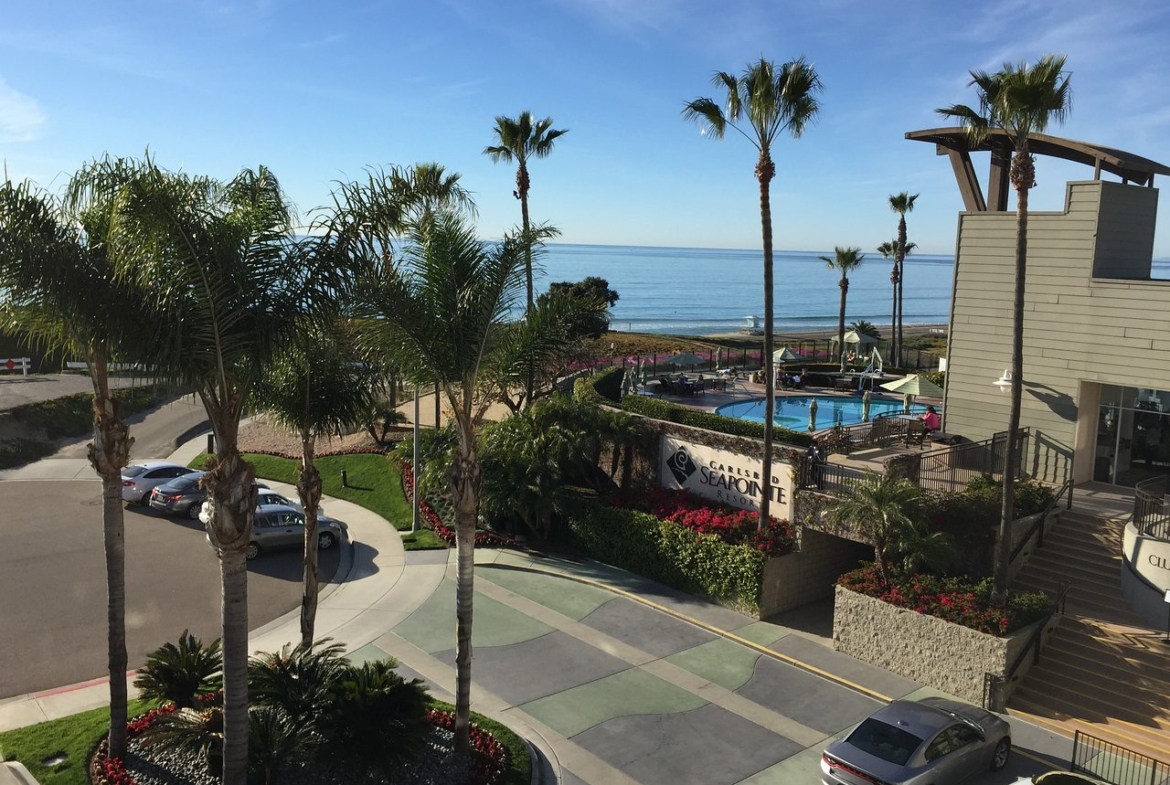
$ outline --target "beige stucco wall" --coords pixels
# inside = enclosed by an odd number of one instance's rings
[[[1081,388],[1087,382],[1170,389],[1170,281],[1131,280],[1149,274],[1158,190],[1103,181],[1069,182],[1065,211],[1029,213],[1024,339],[1025,384],[1021,422],[1071,447],[1081,445],[1084,453],[1076,468],[1077,479],[1088,479],[1092,469],[1092,427],[1077,428]],[[991,384],[1011,365],[1012,313],[1016,232],[1016,213],[970,213],[960,214],[948,363],[944,430],[978,441],[1006,429],[1010,397]],[[1095,402],[1086,415],[1095,422]]]

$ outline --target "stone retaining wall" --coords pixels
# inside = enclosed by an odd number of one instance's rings
[[[763,619],[808,603],[833,597],[835,584],[841,574],[857,567],[859,560],[873,560],[873,547],[807,528],[802,526],[798,531],[798,551],[769,559],[765,565],[761,590],[759,617]]]
[[[977,705],[982,704],[985,673],[1004,677],[1010,666],[1024,649],[1037,625],[1032,625],[1005,637],[997,637],[881,601],[837,586],[835,601],[833,641],[835,649],[861,660],[935,688]],[[1033,661],[1029,655],[1017,672],[1014,682],[1018,683]],[[1045,633],[1045,639],[1058,623],[1060,617],[1054,617]]]

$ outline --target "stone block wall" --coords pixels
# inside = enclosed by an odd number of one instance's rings
[[[799,531],[799,550],[783,556],[770,558],[765,566],[761,591],[759,617],[763,619],[811,602],[832,597],[837,579],[844,573],[856,568],[861,560],[872,560],[874,556],[872,547],[803,527]]]
[[[930,616],[892,605],[838,586],[836,590],[833,641],[835,649],[861,660],[935,688],[977,705],[982,703],[985,673],[990,673],[1003,678],[1036,629],[1034,624],[1005,637],[992,636]],[[1033,659],[1027,656],[1015,679],[1016,685]]]

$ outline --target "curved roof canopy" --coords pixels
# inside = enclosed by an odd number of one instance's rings
[[[966,208],[971,211],[1006,210],[1009,182],[1008,172],[1013,146],[1010,135],[1002,129],[989,129],[987,137],[980,145],[971,145],[966,130],[959,126],[907,132],[904,137],[908,140],[935,143],[938,155],[949,155]],[[1029,147],[1033,153],[1081,163],[1094,167],[1094,179],[1099,179],[1102,171],[1118,176],[1125,182],[1152,186],[1155,174],[1170,175],[1170,168],[1147,158],[1113,148],[1042,134],[1029,134]],[[970,152],[988,151],[992,153],[987,199],[983,197],[970,158]]]

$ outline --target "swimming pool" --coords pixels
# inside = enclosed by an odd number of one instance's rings
[[[794,430],[807,430],[809,422],[809,404],[814,398],[817,402],[817,429],[828,428],[839,423],[845,426],[861,423],[863,402],[860,397],[803,395],[799,396],[777,396],[775,400],[774,424]],[[764,397],[725,405],[717,408],[714,413],[724,416],[762,423],[764,422]],[[875,399],[871,400],[870,413],[871,420],[881,414],[897,414],[903,412],[903,401],[894,399]],[[917,415],[925,412],[927,405],[915,403],[911,407],[911,413]]]

